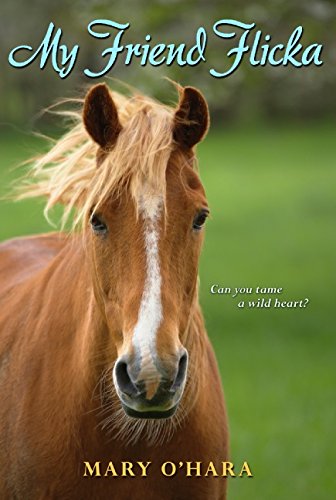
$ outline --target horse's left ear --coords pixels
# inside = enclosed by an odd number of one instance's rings
[[[175,114],[173,134],[174,140],[179,144],[186,147],[191,148],[203,139],[207,132],[209,125],[209,113],[206,101],[200,91],[193,87],[185,87],[182,92],[180,99],[179,106]]]
[[[86,130],[95,142],[105,150],[111,148],[115,143],[122,128],[120,123],[116,106],[112,98],[108,88],[105,84],[97,84],[89,90],[85,98],[83,113],[83,119]]]

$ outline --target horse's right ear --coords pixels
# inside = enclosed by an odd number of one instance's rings
[[[115,143],[122,128],[118,116],[117,109],[108,88],[105,84],[97,84],[89,90],[85,98],[83,113],[83,119],[86,130],[92,138],[99,146],[105,150],[110,149]]]

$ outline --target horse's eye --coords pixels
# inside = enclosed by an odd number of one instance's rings
[[[198,213],[194,219],[193,224],[193,229],[196,231],[200,231],[202,228],[209,214],[209,212],[207,209],[203,209]]]
[[[107,227],[105,223],[96,215],[95,214],[91,216],[90,223],[94,232],[97,234],[105,234],[107,231]]]

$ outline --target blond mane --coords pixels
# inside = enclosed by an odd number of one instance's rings
[[[83,223],[89,215],[90,211],[94,210],[110,196],[118,195],[123,186],[127,185],[133,198],[137,202],[145,181],[148,189],[165,197],[165,171],[173,146],[172,132],[174,109],[163,105],[148,97],[137,94],[126,97],[119,93],[110,91],[118,110],[119,118],[123,128],[114,147],[105,157],[101,164],[97,166],[96,157],[98,147],[89,136],[82,122],[82,110],[68,111],[57,111],[56,114],[71,118],[72,128],[53,145],[48,152],[28,162],[30,167],[26,180],[21,184],[17,198],[46,197],[47,201],[44,211],[47,220],[50,210],[60,202],[64,208],[60,224],[63,229],[74,209],[75,214],[72,223],[72,229]],[[75,100],[82,108],[84,100]]]

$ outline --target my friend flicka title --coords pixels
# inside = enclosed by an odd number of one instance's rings
[[[299,68],[312,65],[319,66],[323,64],[322,55],[323,45],[319,43],[303,44],[304,28],[300,25],[294,28],[285,43],[274,42],[271,35],[257,28],[256,23],[247,23],[230,19],[221,19],[213,24],[211,32],[200,26],[195,33],[195,43],[189,46],[184,43],[178,45],[174,43],[164,44],[153,40],[151,35],[147,34],[142,43],[127,43],[127,30],[131,30],[131,23],[121,23],[106,19],[97,19],[88,24],[87,29],[89,36],[96,40],[103,39],[110,39],[110,46],[100,52],[102,64],[101,69],[97,70],[86,68],[82,70],[85,76],[92,78],[99,78],[112,71],[118,59],[123,56],[125,66],[132,64],[159,66],[164,65],[169,66],[175,63],[181,66],[195,66],[203,63],[212,77],[217,78],[224,78],[233,74],[238,68],[244,59],[248,59],[249,64],[253,66],[292,66]],[[41,70],[49,63],[60,78],[67,78],[80,60],[80,47],[77,43],[71,47],[62,42],[63,36],[63,29],[50,22],[40,44],[36,48],[29,45],[18,45],[9,52],[8,59],[9,64],[15,68],[24,68],[35,62]],[[214,68],[207,64],[207,46],[214,36],[223,39],[223,66]],[[229,40],[233,40],[234,46],[225,51],[225,43]]]

